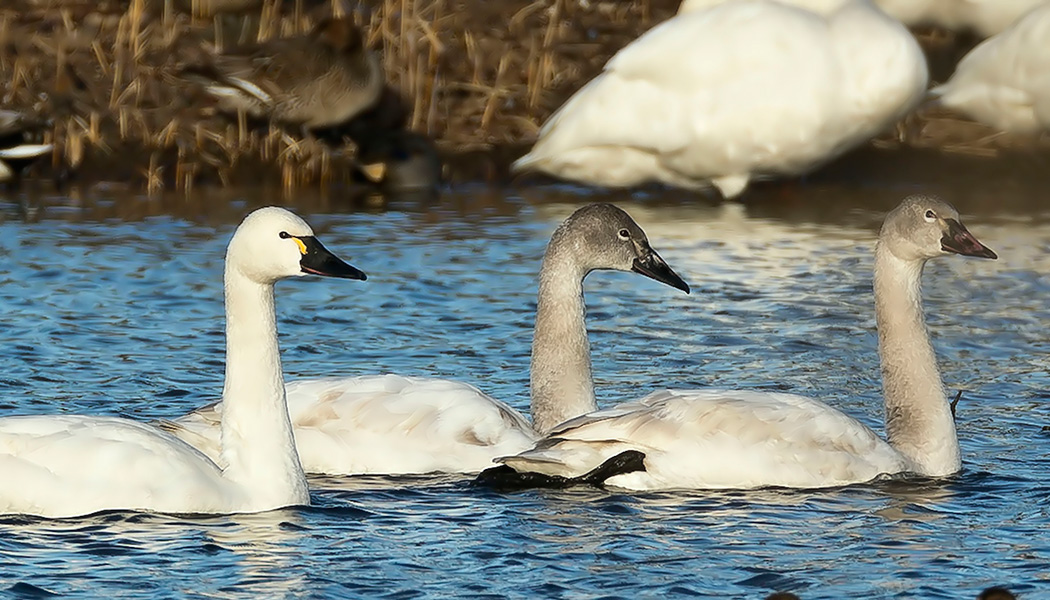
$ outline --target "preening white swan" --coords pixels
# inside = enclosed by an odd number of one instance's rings
[[[634,271],[687,292],[688,287],[651,247],[644,232],[627,213],[609,204],[593,204],[577,210],[553,233],[541,269],[531,368],[531,407],[535,429],[517,411],[468,385],[454,381],[385,375],[300,381],[287,385],[288,403],[300,458],[307,472],[331,474],[396,474],[438,472],[477,472],[494,464],[494,458],[520,452],[532,446],[538,436],[568,419],[596,410],[585,321],[583,279],[594,269]],[[213,457],[218,459],[221,404],[213,404],[161,426]]]
[[[606,410],[598,411],[563,423],[529,451],[500,460],[517,472],[578,478],[627,450],[644,452],[644,470],[616,473],[605,481],[611,486],[640,490],[683,488],[825,487],[868,481],[882,474],[912,472],[930,476],[946,476],[960,469],[960,453],[950,406],[946,398],[925,324],[921,302],[920,277],[926,260],[951,253],[995,259],[995,254],[975,239],[960,222],[956,209],[937,199],[911,196],[887,216],[876,245],[874,284],[888,442],[855,419],[817,400],[789,394],[708,390],[667,390]]]
[[[283,209],[272,207],[258,210],[247,216],[232,238],[226,255],[225,276],[227,356],[223,397],[229,408],[222,420],[222,467],[178,438],[146,424],[120,418],[81,416],[12,416],[0,420],[0,513],[18,513],[54,517],[82,515],[104,510],[127,509],[185,513],[259,512],[286,506],[310,504],[306,480],[294,446],[286,405],[277,336],[273,286],[278,279],[308,274],[365,280],[362,272],[338,259],[323,247],[303,220]]]
[[[625,187],[652,181],[692,189],[716,186],[726,198],[741,194],[750,180],[806,173],[889,127],[917,104],[927,88],[927,70],[924,55],[909,31],[865,0],[797,0],[802,9],[770,0],[744,0],[708,7],[713,0],[686,1],[677,16],[657,26],[618,52],[599,75],[570,98],[544,125],[532,150],[513,164],[514,171],[539,171],[562,178],[600,186]]]
[[[1009,28],[978,45],[961,60],[949,81],[931,91],[940,104],[1004,131],[1019,133],[1034,133],[1050,130],[1050,1],[1024,16]]]

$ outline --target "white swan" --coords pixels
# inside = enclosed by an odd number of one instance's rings
[[[1008,29],[978,45],[961,60],[949,81],[931,90],[931,95],[938,98],[938,103],[1003,131],[1019,133],[1034,133],[1050,130],[1050,17],[1050,1],[1023,16]]]
[[[1003,31],[1013,24],[1024,14],[1039,5],[1045,4],[1048,0],[875,0],[876,4],[889,15],[909,26],[926,25],[938,25],[954,31],[972,31],[983,37],[994,35]]]
[[[664,390],[630,403],[589,414],[562,424],[527,452],[500,460],[517,473],[579,478],[628,450],[644,453],[644,469],[614,473],[605,482],[616,487],[639,490],[682,488],[824,487],[868,481],[882,474],[912,472],[930,476],[946,476],[960,469],[960,453],[953,420],[925,326],[921,303],[920,276],[926,260],[950,253],[995,258],[994,253],[975,239],[959,221],[957,211],[945,202],[925,197],[910,197],[887,216],[876,245],[874,285],[888,435],[887,442],[857,420],[817,400],[789,394],[709,390]]]
[[[751,180],[805,173],[865,141],[897,121],[918,103],[927,88],[927,67],[921,49],[906,28],[864,0],[797,0],[801,8],[769,0],[743,0],[710,6],[712,0],[686,1],[678,15],[654,28],[613,56],[602,73],[573,95],[544,125],[532,150],[513,164],[514,171],[541,171],[557,177],[601,186],[624,187],[654,181],[695,190],[715,185],[726,198],[740,195]]]
[[[114,508],[185,513],[259,512],[286,506],[310,504],[306,480],[295,449],[286,406],[276,328],[273,287],[276,280],[308,273],[363,280],[366,275],[326,251],[303,220],[283,209],[272,207],[258,210],[247,216],[232,238],[226,255],[225,278],[227,348],[224,399],[229,408],[222,421],[222,456],[219,464],[173,436],[146,424],[120,418],[81,416],[17,416],[0,419],[0,513],[20,513],[51,517],[76,516]]]
[[[329,474],[397,474],[439,472],[475,473],[493,465],[494,458],[520,452],[532,446],[538,436],[570,418],[596,410],[586,329],[582,282],[593,269],[634,271],[688,292],[688,287],[651,247],[644,232],[623,210],[608,204],[593,204],[577,210],[553,233],[541,269],[531,368],[531,407],[535,428],[512,408],[469,385],[454,381],[385,375],[300,381],[287,384],[288,403],[300,458],[307,472]],[[219,426],[223,405],[215,403],[161,426],[214,458],[219,452]]]

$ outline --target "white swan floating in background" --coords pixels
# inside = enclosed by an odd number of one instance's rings
[[[690,189],[716,187],[727,199],[741,194],[751,180],[807,173],[891,126],[918,104],[926,89],[928,77],[925,57],[910,31],[865,0],[798,0],[800,8],[768,0],[716,1],[696,0],[684,2],[678,15],[657,26],[618,52],[607,64],[603,72],[577,92],[545,122],[531,151],[514,163],[513,170],[543,172],[564,179],[607,187],[629,187],[652,181]]]
[[[326,474],[401,474],[439,472],[475,473],[494,465],[494,458],[523,451],[533,445],[537,437],[566,420],[596,410],[585,320],[583,281],[592,270],[606,269],[636,272],[687,292],[688,286],[651,247],[644,232],[625,211],[608,204],[591,204],[576,211],[554,233],[546,251],[541,270],[531,369],[531,408],[535,428],[514,409],[467,384],[446,380],[384,375],[297,381],[287,385],[288,404],[300,458],[306,472]],[[218,460],[222,405],[214,403],[160,426]]]
[[[890,16],[909,26],[934,25],[960,32],[970,31],[982,37],[995,35],[1005,30],[1017,21],[1022,16],[1036,7],[1047,3],[1047,0],[875,0],[876,4]]]
[[[506,465],[482,473],[478,482],[499,485],[540,476],[568,480],[594,481],[593,473],[602,471],[605,484],[635,490],[690,488],[717,489],[773,486],[813,488],[864,482],[883,474],[911,472],[929,476],[947,476],[961,468],[960,453],[953,419],[925,325],[921,301],[920,277],[926,260],[951,253],[996,259],[996,255],[967,232],[953,206],[928,197],[910,197],[886,217],[876,246],[874,283],[888,442],[855,419],[817,400],[791,394],[711,390],[664,390],[630,403],[585,415],[562,424],[529,451],[500,460]],[[609,461],[644,455],[644,463],[609,473]]]
[[[178,438],[146,424],[122,418],[64,415],[4,417],[0,423],[0,512],[57,517],[82,515],[105,510],[127,509],[177,513],[215,513],[258,512],[294,505],[310,504],[306,480],[295,449],[286,406],[277,335],[273,288],[278,279],[309,274],[365,280],[365,274],[337,258],[322,246],[304,220],[283,209],[272,207],[257,210],[244,219],[232,238],[226,255],[225,276],[227,349],[224,400],[230,409],[222,416],[222,462],[213,461]]]
[[[962,113],[1002,131],[1017,133],[1036,133],[1050,130],[1050,2],[1047,2],[1024,16],[1005,31],[983,42],[972,50],[960,61],[948,82],[933,89],[931,93],[941,105]]]

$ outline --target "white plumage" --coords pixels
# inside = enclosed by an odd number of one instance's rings
[[[645,471],[619,475],[606,482],[610,485],[630,489],[698,488],[703,489],[751,488],[772,485],[801,488],[833,486],[871,480],[880,474],[914,470],[915,466],[862,423],[821,402],[797,395],[725,390],[663,390],[633,402],[574,419],[554,431],[533,450],[502,460],[513,469],[565,476],[579,476],[627,449],[645,452]]]
[[[939,103],[1003,131],[1019,133],[1032,133],[1050,130],[1050,3],[1046,3],[1024,16],[1011,27],[978,45],[961,60],[949,81],[933,90],[931,94],[939,99]]]
[[[231,413],[223,416],[222,429],[222,453],[214,461],[176,437],[155,427],[123,418],[92,416],[14,416],[0,419],[0,513],[19,513],[55,517],[82,515],[104,510],[129,509],[185,513],[258,512],[291,505],[310,504],[306,481],[295,450],[287,414],[275,324],[273,285],[277,279],[309,273],[362,279],[364,274],[339,260],[320,245],[306,223],[286,210],[272,207],[255,211],[242,222],[228,248],[225,273],[227,337],[226,383],[223,394]]]
[[[820,13],[768,0],[741,0],[706,8],[707,0],[683,6],[683,13],[657,26],[616,54],[601,73],[570,98],[544,125],[532,150],[513,165],[516,171],[542,171],[558,177],[601,186],[633,186],[650,180],[692,189],[716,186],[727,198],[740,194],[751,179],[805,173],[875,135],[907,113],[921,98],[927,83],[926,63],[919,47],[907,29],[864,0],[810,0],[804,4]]]
[[[531,426],[516,410],[467,384],[448,380],[388,375],[291,381],[286,387],[290,416],[304,469],[312,474],[395,474],[441,472],[477,472],[492,465],[494,457],[517,453],[531,446],[537,438]],[[219,428],[222,405],[215,403],[162,425],[215,460],[220,451]]]

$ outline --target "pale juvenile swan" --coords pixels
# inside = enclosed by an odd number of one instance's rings
[[[305,221],[283,209],[272,207],[257,210],[244,219],[228,246],[225,269],[226,321],[226,370],[223,397],[229,408],[222,421],[222,455],[213,460],[171,435],[149,425],[122,418],[63,415],[6,417],[0,420],[0,513],[18,513],[54,517],[82,515],[104,510],[125,509],[183,513],[259,512],[287,506],[309,504],[307,483],[295,449],[286,406],[276,328],[273,286],[278,279],[308,274],[365,280],[362,272],[338,259],[320,244]]]
[[[864,0],[796,0],[800,8],[769,0],[742,0],[709,7],[713,0],[685,2],[678,15],[654,28],[618,52],[601,73],[570,98],[544,125],[532,150],[513,164],[514,171],[539,171],[561,178],[599,186],[624,187],[654,181],[695,190],[715,186],[727,199],[741,194],[751,180],[806,173],[891,126],[919,102],[927,87],[927,66],[920,47],[905,27]]]
[[[494,458],[531,448],[537,437],[567,419],[596,410],[585,318],[582,282],[591,270],[607,269],[636,272],[688,292],[688,286],[651,247],[644,232],[625,211],[608,204],[591,204],[576,211],[552,234],[541,268],[531,367],[531,408],[535,429],[514,409],[466,384],[454,381],[386,375],[299,381],[287,384],[289,408],[300,458],[306,472],[329,474],[395,474],[441,472],[475,473],[493,465]],[[213,404],[162,426],[210,456],[218,456],[221,404]]]
[[[931,91],[940,104],[1003,131],[1018,133],[1036,133],[1050,130],[1050,29],[1050,1],[1024,16],[1008,29],[978,45],[961,60],[949,81]]]
[[[795,395],[749,391],[673,390],[659,391],[637,401],[589,414],[562,424],[527,452],[500,460],[516,472],[578,478],[615,456],[630,450],[644,452],[644,469],[617,473],[605,480],[611,486],[639,490],[686,488],[751,488],[765,486],[812,488],[864,482],[883,474],[910,472],[931,476],[946,476],[960,469],[960,453],[954,425],[925,325],[921,301],[920,278],[926,260],[951,253],[990,258],[997,256],[973,237],[959,221],[957,210],[942,201],[925,197],[910,197],[887,216],[876,245],[874,282],[888,442],[855,419],[819,401]]]

